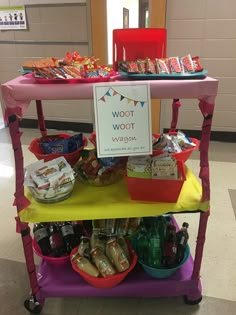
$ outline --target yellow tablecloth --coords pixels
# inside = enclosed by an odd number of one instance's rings
[[[118,218],[133,217],[139,217],[159,215],[166,213],[173,213],[193,211],[208,211],[209,207],[209,201],[201,202],[202,189],[199,181],[187,167],[187,178],[183,186],[180,194],[177,203],[141,202],[130,200],[128,190],[124,179],[113,185],[98,187],[91,186],[77,182],[75,184],[74,190],[70,198],[61,202],[50,204],[45,204],[35,201],[28,190],[26,190],[26,197],[31,201],[31,205],[20,212],[20,220],[26,222],[67,221],[93,219]]]

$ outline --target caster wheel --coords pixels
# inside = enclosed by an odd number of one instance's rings
[[[42,304],[41,306],[39,302],[38,302],[34,296],[30,296],[29,298],[25,300],[24,305],[27,310],[32,314],[40,314],[42,310]]]
[[[185,304],[190,305],[195,305],[199,304],[202,300],[202,295],[199,299],[195,300],[189,300],[187,296],[185,294],[184,299]]]

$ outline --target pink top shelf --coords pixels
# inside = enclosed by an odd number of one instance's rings
[[[6,107],[8,114],[16,114],[22,118],[32,100],[81,99],[93,99],[93,83],[61,84],[38,84],[33,78],[26,76],[20,76],[1,85],[1,89],[5,107]],[[218,80],[210,77],[201,80],[197,79],[191,80],[168,80],[130,81],[118,81],[99,83],[97,84],[106,85],[137,85],[145,82],[150,84],[151,94],[151,98],[164,99],[171,99],[175,98],[186,99],[196,99],[204,101],[209,104],[213,104],[217,95],[218,85]]]

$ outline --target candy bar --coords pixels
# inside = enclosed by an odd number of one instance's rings
[[[194,71],[197,72],[199,72],[203,70],[203,68],[200,63],[199,58],[197,55],[196,57],[194,57],[192,58]]]
[[[170,72],[168,65],[168,60],[166,59],[157,59],[157,66],[159,70],[159,73],[164,73],[169,74]]]
[[[183,64],[185,72],[190,72],[194,71],[194,68],[192,59],[190,54],[187,55],[181,58],[181,60]]]
[[[155,61],[152,60],[148,58],[146,60],[146,69],[147,73],[149,73],[153,74],[157,73],[156,69],[156,65]]]
[[[127,62],[128,68],[128,72],[133,73],[139,73],[139,69],[137,61],[130,61],[132,62]]]
[[[168,59],[170,70],[173,73],[181,73],[181,67],[180,62],[178,57],[171,57]]]
[[[144,74],[146,71],[146,61],[144,60],[139,60],[137,61],[139,72],[139,73]]]

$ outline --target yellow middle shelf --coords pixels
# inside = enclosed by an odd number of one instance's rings
[[[26,189],[26,196],[32,204],[20,212],[20,218],[22,222],[38,222],[61,221],[86,220],[91,219],[119,218],[132,217],[139,217],[159,215],[167,213],[176,213],[190,211],[208,211],[209,207],[209,201],[201,202],[202,188],[198,180],[187,167],[186,172],[187,178],[183,186],[177,202],[175,203],[151,202],[146,202],[134,201],[130,199],[125,180],[122,180],[115,184],[107,186],[99,187],[90,186],[76,181],[74,190],[70,198],[61,202],[49,204],[40,203],[34,200],[29,191]]]

